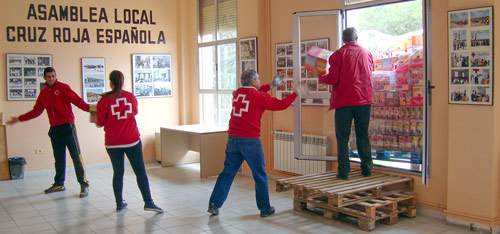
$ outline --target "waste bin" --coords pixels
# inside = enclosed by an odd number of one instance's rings
[[[24,165],[26,165],[27,164],[25,158],[23,157],[13,157],[8,159],[10,172],[10,178],[11,180],[22,179],[24,178]]]

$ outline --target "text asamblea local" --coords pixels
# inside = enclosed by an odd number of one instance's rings
[[[85,22],[93,22],[100,23],[102,22],[109,23],[108,14],[105,8],[74,6],[66,6],[58,5],[60,6],[52,5],[48,6],[44,4],[39,4],[35,6],[35,4],[30,4],[27,16],[28,21],[29,20],[58,21]],[[113,11],[113,15],[114,23],[133,24],[143,24],[156,25],[156,22],[154,21],[152,11],[133,9],[125,9],[119,10],[115,8]]]

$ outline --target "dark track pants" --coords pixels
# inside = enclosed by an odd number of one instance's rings
[[[83,162],[79,145],[77,135],[76,129],[74,123],[69,123],[56,126],[51,126],[48,134],[51,140],[52,146],[55,162],[55,169],[56,173],[54,179],[54,185],[64,185],[65,180],[66,160],[66,147],[69,152],[72,159],[77,179],[80,184],[88,186],[89,184],[86,179]]]
[[[339,108],[335,110],[335,125],[337,142],[338,160],[338,173],[342,176],[347,176],[350,170],[350,166],[348,152],[348,144],[351,131],[352,120],[354,119],[356,139],[358,153],[361,160],[361,167],[363,174],[370,175],[373,165],[371,154],[371,148],[368,134],[368,130],[370,119],[370,113],[371,105],[364,105],[362,106],[347,106]]]

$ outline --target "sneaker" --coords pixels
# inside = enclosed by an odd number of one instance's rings
[[[162,209],[153,203],[152,202],[150,203],[146,203],[144,207],[144,210],[147,211],[153,211],[158,213],[162,213],[164,212],[163,209]]]
[[[336,177],[342,180],[348,180],[348,176],[347,175],[345,176],[339,174],[338,173]]]
[[[63,185],[54,185],[56,184],[53,185],[49,188],[44,190],[44,193],[49,194],[47,193],[51,193],[63,191],[65,190],[65,186]]]
[[[89,194],[89,186],[87,185],[83,185],[82,183],[81,187],[81,191],[79,197],[82,198],[87,197]]]
[[[122,203],[117,205],[116,211],[120,211],[124,210],[127,206],[128,204],[126,202],[122,201]]]
[[[213,215],[217,215],[219,214],[219,210],[217,206],[216,207],[215,203],[210,203],[207,212],[211,213]]]
[[[267,217],[275,213],[275,209],[276,208],[272,207],[267,211],[261,211],[260,213],[260,217]]]

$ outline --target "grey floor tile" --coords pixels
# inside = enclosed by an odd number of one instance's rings
[[[97,233],[101,234],[112,233],[183,233],[215,233],[219,234],[262,233],[282,234],[289,233],[367,233],[357,228],[357,224],[332,219],[328,220],[314,214],[293,211],[293,191],[278,193],[274,191],[275,182],[270,179],[270,201],[276,209],[276,215],[264,218],[260,218],[255,199],[254,182],[252,178],[240,174],[236,176],[228,197],[218,216],[211,216],[206,212],[209,198],[217,177],[199,178],[199,164],[192,164],[163,168],[154,163],[147,163],[147,168],[152,195],[156,204],[166,211],[162,214],[143,210],[144,203],[137,186],[134,173],[128,164],[125,173],[123,196],[129,205],[127,210],[116,212],[114,197],[111,181],[113,172],[110,165],[87,167],[87,178],[91,184],[89,197],[82,199],[78,198],[79,186],[75,178],[74,171],[68,170],[66,177],[67,191],[44,195],[43,189],[49,187],[53,180],[54,172],[50,170],[38,172],[28,172],[23,180],[0,181],[0,233]],[[398,223],[390,226],[378,222],[373,233],[405,234],[434,233],[444,234],[459,233],[472,233],[468,228],[448,224],[443,220],[421,215],[411,219],[401,217]]]

